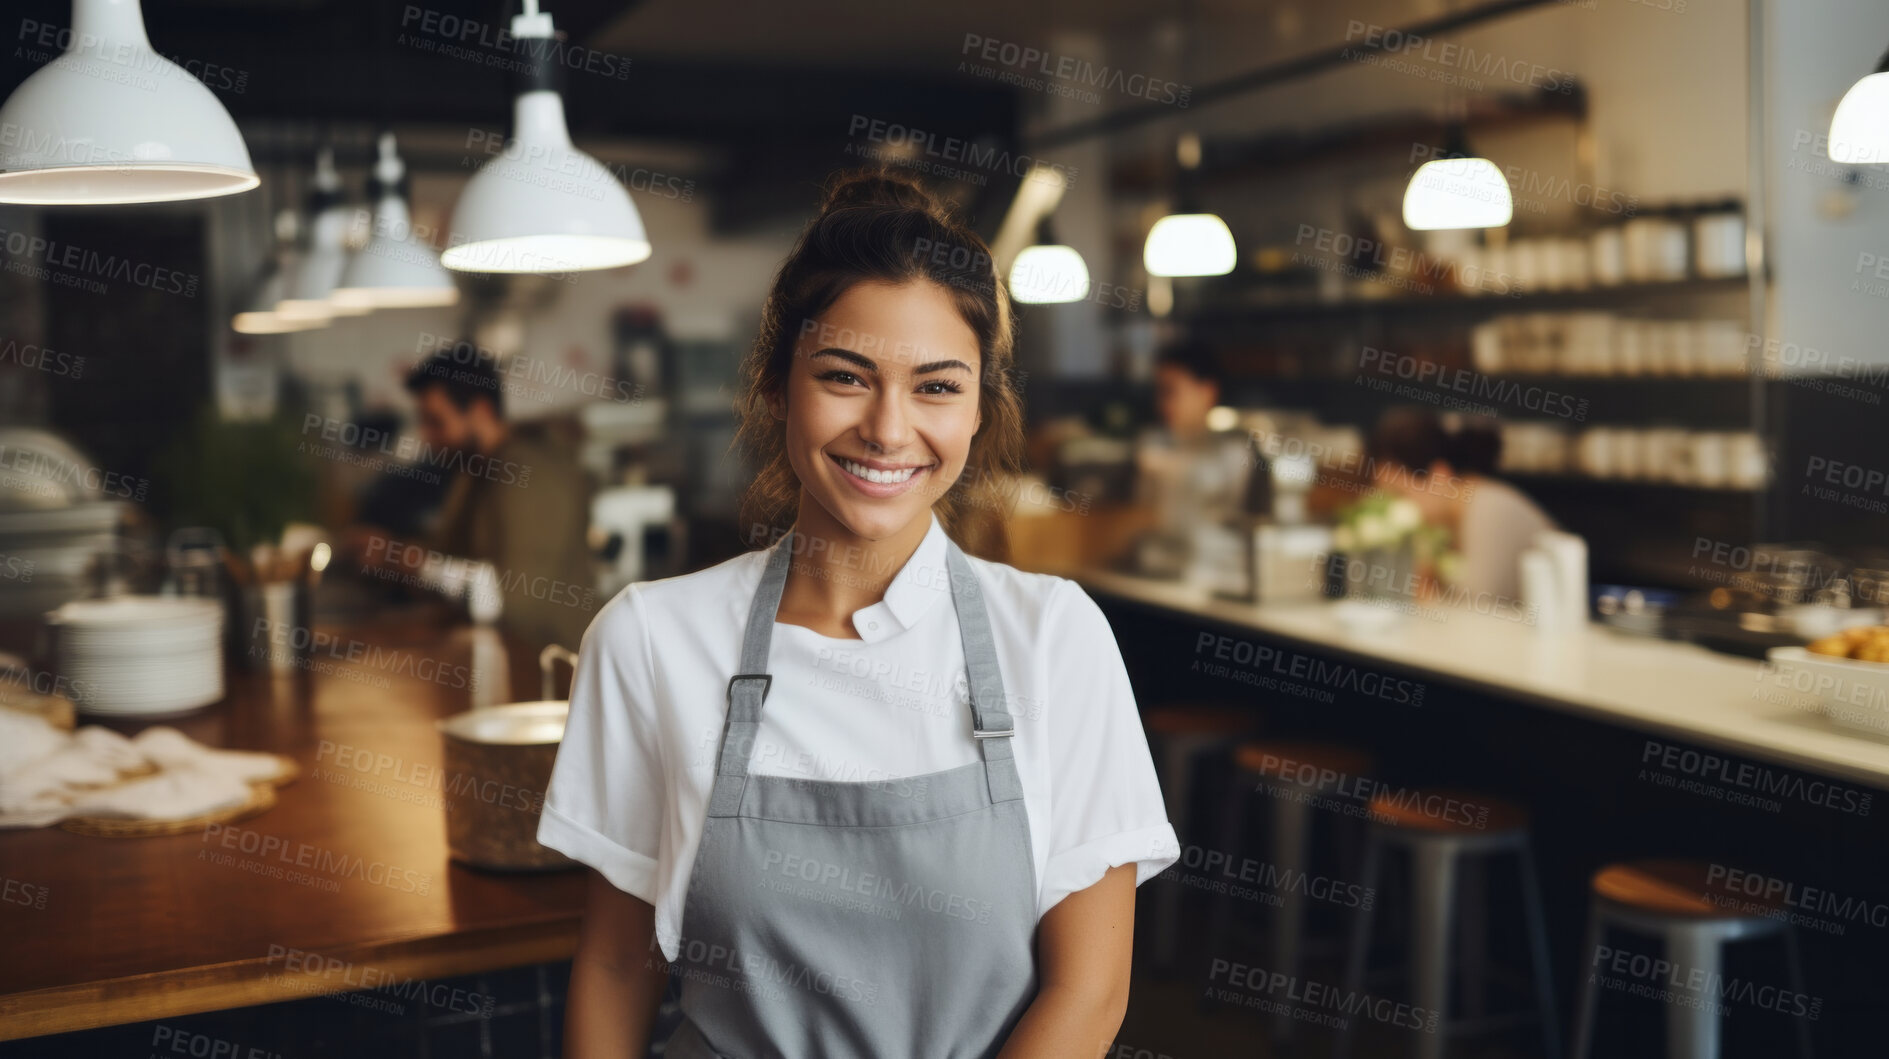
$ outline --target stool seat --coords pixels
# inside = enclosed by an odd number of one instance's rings
[[[1374,759],[1368,753],[1338,744],[1307,741],[1265,740],[1242,743],[1234,752],[1234,763],[1243,770],[1299,786],[1320,788],[1336,783],[1355,787],[1358,783],[1368,781]]]
[[[1474,791],[1439,788],[1435,789],[1394,789],[1377,792],[1370,801],[1371,816],[1382,823],[1399,828],[1430,833],[1456,835],[1490,835],[1525,830],[1528,824],[1528,813],[1524,807]]]
[[[1178,704],[1158,707],[1148,712],[1144,718],[1144,725],[1148,732],[1165,735],[1215,735],[1233,737],[1251,733],[1259,727],[1259,717],[1253,711],[1236,707],[1205,704]]]
[[[1779,884],[1764,876],[1724,879],[1706,862],[1678,859],[1649,859],[1607,864],[1593,874],[1580,971],[1574,1034],[1570,1049],[1571,1059],[1586,1059],[1595,1049],[1602,987],[1612,991],[1641,976],[1632,970],[1622,975],[1617,960],[1608,960],[1609,933],[1623,933],[1656,942],[1675,982],[1700,983],[1674,987],[1674,993],[1687,1000],[1712,999],[1713,983],[1721,981],[1728,946],[1768,939],[1781,939],[1787,981],[1795,994],[1808,995],[1795,927],[1788,918],[1769,914],[1784,907],[1762,893]],[[1665,1055],[1674,1059],[1718,1059],[1725,1038],[1723,1005],[1700,1002],[1677,1002],[1666,1005]],[[1809,1019],[1794,1018],[1799,1059],[1808,1059],[1813,1054]]]
[[[1593,895],[1639,912],[1685,918],[1739,918],[1779,910],[1785,906],[1776,900],[1730,888],[1711,878],[1711,867],[1704,862],[1681,860],[1645,860],[1605,865],[1590,880]],[[1712,893],[1723,894],[1721,902],[1714,902]]]

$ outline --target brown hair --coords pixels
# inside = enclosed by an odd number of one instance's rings
[[[774,277],[756,339],[740,368],[746,383],[736,405],[738,424],[735,443],[751,462],[755,475],[741,497],[738,515],[747,541],[779,536],[797,516],[801,487],[785,452],[785,424],[771,415],[766,398],[784,387],[799,331],[858,282],[871,280],[897,284],[926,280],[942,287],[976,337],[980,349],[979,404],[981,419],[961,475],[932,506],[944,528],[965,550],[994,560],[1008,557],[1002,525],[1006,507],[1005,477],[1021,470],[1023,442],[1022,406],[1014,383],[1014,319],[1008,295],[997,277],[988,245],[915,180],[885,171],[868,170],[837,174],[830,182],[820,212],[808,225]]]

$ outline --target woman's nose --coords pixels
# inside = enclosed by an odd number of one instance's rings
[[[858,426],[860,437],[876,452],[894,452],[904,447],[913,437],[910,418],[901,396],[882,393],[873,399],[872,404]]]

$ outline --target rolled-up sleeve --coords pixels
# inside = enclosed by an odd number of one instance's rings
[[[657,737],[650,652],[643,610],[633,585],[606,605],[584,634],[571,690],[569,721],[556,757],[537,834],[537,841],[599,871],[617,888],[654,904],[662,822],[668,786]]]
[[[1168,817],[1128,676],[1115,636],[1100,608],[1076,583],[1065,580],[1056,587],[1045,613],[1048,755],[1051,778],[1050,843],[1042,897],[1044,911],[1069,894],[1092,886],[1112,867],[1134,862],[1138,886],[1179,859],[1179,843]]]

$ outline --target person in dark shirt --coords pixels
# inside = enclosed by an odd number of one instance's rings
[[[476,620],[491,620],[535,649],[554,642],[575,649],[596,610],[595,578],[587,541],[591,484],[571,453],[505,422],[502,380],[491,355],[462,346],[434,353],[413,370],[404,384],[415,400],[423,461],[451,474],[434,532],[423,549],[364,546],[363,557],[372,566],[403,569],[430,587],[466,602]]]

